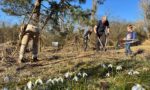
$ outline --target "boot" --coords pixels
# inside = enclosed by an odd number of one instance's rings
[[[23,58],[24,59],[19,59],[17,60],[17,64],[26,63],[27,61],[27,59]]]
[[[38,61],[37,57],[33,57],[32,60],[33,58],[33,62],[37,62]]]

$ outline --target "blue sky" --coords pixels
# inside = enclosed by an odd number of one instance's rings
[[[101,4],[98,8],[97,15],[98,18],[101,18],[99,17],[106,14],[107,15],[108,13],[109,19],[120,19],[125,20],[131,22],[133,22],[137,20],[143,19],[142,16],[142,12],[140,8],[140,3],[139,5],[140,0],[106,0],[102,6]],[[88,0],[88,2],[84,5],[82,6],[85,8],[90,8],[92,7],[91,3],[92,5],[92,0]]]
[[[98,8],[97,14],[97,18],[101,19],[100,18],[101,16],[107,14],[108,14],[110,20],[111,18],[111,20],[116,19],[125,20],[129,22],[134,22],[134,21],[142,19],[142,13],[140,9],[139,2],[139,0],[106,0],[102,6],[101,4]],[[0,11],[0,21],[4,21],[9,23],[12,24],[20,22],[21,21],[20,17],[18,20],[18,17],[8,16],[10,15],[5,14]],[[84,4],[81,6],[85,9],[89,8],[89,10],[92,6],[92,0],[87,0],[86,4]]]

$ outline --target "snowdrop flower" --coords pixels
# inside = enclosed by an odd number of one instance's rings
[[[128,75],[132,75],[134,74],[130,71],[129,70]]]
[[[140,73],[138,71],[130,70],[128,73],[128,75],[139,75]]]
[[[33,85],[31,81],[30,80],[27,84],[27,89],[32,90],[32,87]]]
[[[64,76],[66,77],[64,78],[68,78],[73,74],[69,72],[68,72],[67,73],[66,72]]]
[[[67,72],[66,74],[65,72],[65,76],[64,74],[65,78],[69,78],[69,72]]]
[[[78,81],[78,77],[76,76],[74,76],[73,80],[77,82]]]
[[[137,71],[133,71],[134,76],[135,75],[139,75],[140,73]]]
[[[108,67],[112,68],[114,66],[111,64],[109,64]]]
[[[9,90],[7,89],[9,88],[5,87],[1,90]]]
[[[120,71],[121,69],[122,71],[122,66],[120,65],[116,67],[116,70]]]
[[[54,78],[53,81],[58,83],[60,81],[56,78]]]
[[[103,66],[101,67],[106,68],[106,65],[104,64],[101,65]]]
[[[64,81],[62,77],[58,77],[60,78],[54,78],[53,81],[56,81],[58,84],[59,82],[63,83],[63,81]]]
[[[106,73],[106,77],[110,77],[110,73],[108,73],[110,72]]]
[[[62,84],[64,81],[62,77],[59,77],[58,79]]]
[[[82,76],[81,72],[80,72],[76,75],[81,76]]]
[[[133,70],[130,70],[128,73],[128,75],[133,75]]]
[[[6,76],[5,78],[4,76],[4,81],[5,83],[9,83],[10,80],[8,76]]]
[[[84,72],[82,76],[83,76],[83,78],[88,76],[87,73]]]
[[[43,82],[40,78],[35,81],[35,85],[39,84],[42,85],[43,83]]]
[[[50,79],[46,81],[46,84],[50,84],[48,83],[54,84],[54,81],[51,79]]]
[[[137,84],[133,86],[132,89],[133,90],[146,90],[139,84]]]

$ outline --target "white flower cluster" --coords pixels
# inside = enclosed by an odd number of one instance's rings
[[[49,79],[44,83],[47,85],[52,84],[50,85],[55,85],[57,83],[63,83],[64,81],[64,80],[65,77],[66,79],[71,78],[71,76],[74,74],[70,72],[68,72],[64,74],[64,76],[64,78],[63,79],[63,77],[53,78],[54,79]],[[26,87],[24,87],[28,90],[32,90],[34,86],[41,85],[43,85],[44,84],[41,78],[38,78],[35,82],[35,83],[31,81],[27,82]],[[79,82],[79,78],[80,76],[84,78],[88,76],[88,74],[84,72],[83,73],[79,72],[78,74],[73,77],[72,80],[77,82],[78,80]]]
[[[113,68],[113,66],[114,65],[110,64],[108,66],[104,64],[102,64],[100,65],[104,68],[108,68],[106,67],[111,68]],[[123,65],[118,65],[117,67],[116,65],[116,70],[119,71],[121,71],[123,69],[122,66]]]
[[[113,69],[111,68],[115,67],[111,64],[105,65],[106,64],[101,64],[101,65],[104,69],[109,68]],[[122,65],[118,65],[117,67],[116,65],[116,71],[121,71],[123,69]],[[110,77],[110,72],[109,72],[107,73],[106,73],[105,77]]]
[[[123,69],[121,65],[118,65],[116,68],[117,71],[121,71]]]
[[[128,73],[128,75],[132,75],[130,76],[135,75],[139,75],[141,73],[139,72],[134,70],[130,70]]]
[[[34,84],[32,81],[27,82],[26,88],[30,90],[32,90],[33,87],[39,85],[43,85],[44,84],[42,80],[43,79],[38,78],[35,82]],[[65,80],[61,77],[58,78],[50,79],[47,80],[45,84],[50,84],[54,85],[56,83],[63,83],[64,81]]]

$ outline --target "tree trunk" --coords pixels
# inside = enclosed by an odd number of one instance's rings
[[[92,14],[91,19],[92,21],[95,20],[95,16],[97,8],[97,0],[92,0]]]
[[[37,25],[39,23],[40,15],[41,4],[42,0],[35,0],[34,8],[35,7],[33,14],[32,21],[31,21],[33,25]]]
[[[33,15],[31,22],[31,24],[36,25],[34,26],[38,26],[38,25],[40,18],[40,14],[41,4],[42,0],[35,0],[34,8]],[[40,46],[39,45],[40,52],[41,50],[41,37],[39,35],[40,40],[39,38],[39,42]]]

